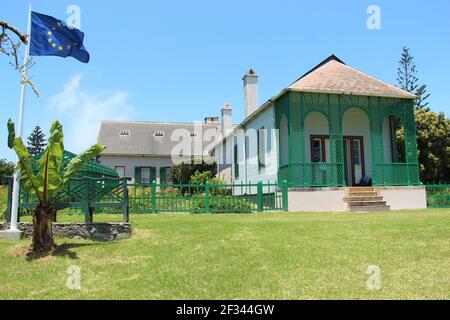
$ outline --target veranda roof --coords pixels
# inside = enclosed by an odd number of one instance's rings
[[[346,65],[342,60],[332,55],[317,66],[290,85],[288,89],[297,91],[355,95],[387,97],[413,99],[417,97],[410,93]]]

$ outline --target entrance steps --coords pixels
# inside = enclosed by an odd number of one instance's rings
[[[346,202],[350,211],[353,212],[386,212],[390,211],[390,207],[376,189],[372,187],[351,187],[346,189],[346,194],[344,198],[344,202]]]

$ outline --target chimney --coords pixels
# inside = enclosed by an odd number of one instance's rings
[[[206,124],[216,125],[219,124],[219,117],[213,116],[208,116],[210,117],[205,117],[204,122]]]
[[[259,108],[258,87],[258,76],[253,69],[249,69],[247,73],[243,78],[244,86],[244,97],[245,119],[249,116]]]
[[[231,131],[232,127],[232,109],[230,103],[226,102],[223,107],[221,111],[222,115],[222,135],[225,136]]]

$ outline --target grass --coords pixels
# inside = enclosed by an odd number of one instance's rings
[[[132,215],[133,238],[119,242],[101,243],[81,240],[57,239],[58,244],[64,244],[67,250],[40,260],[26,261],[22,255],[30,240],[15,242],[0,242],[0,299],[258,299],[450,299],[450,209],[371,214],[328,213],[225,215]],[[70,290],[66,287],[67,269],[71,264],[81,267],[81,290]],[[367,267],[374,264],[381,268],[381,290],[371,291],[367,289]],[[64,216],[62,220],[81,221],[79,216]],[[110,220],[109,216],[95,216],[96,221]]]

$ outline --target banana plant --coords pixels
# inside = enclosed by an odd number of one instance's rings
[[[37,253],[49,253],[55,246],[52,233],[52,222],[56,214],[55,205],[55,197],[83,167],[85,162],[91,160],[104,150],[104,146],[96,144],[70,161],[65,167],[63,164],[63,158],[64,150],[62,125],[57,121],[53,123],[50,130],[50,134],[46,148],[42,155],[38,161],[38,171],[36,175],[33,169],[32,158],[29,153],[21,138],[16,138],[14,124],[10,119],[8,122],[8,146],[15,151],[18,157],[17,169],[20,173],[20,182],[22,187],[30,189],[36,196],[38,200],[38,205],[33,211],[33,227],[32,250]]]

